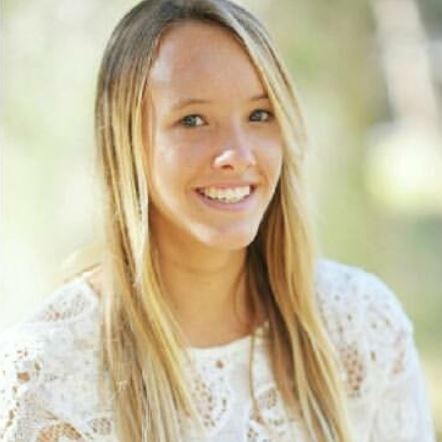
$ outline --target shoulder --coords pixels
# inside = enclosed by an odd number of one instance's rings
[[[374,330],[382,325],[388,325],[392,328],[398,327],[412,331],[412,325],[395,293],[380,277],[361,268],[329,260],[320,260],[316,269],[316,291],[320,307],[326,321],[331,326],[336,322],[349,322],[357,328],[368,320]]]
[[[85,350],[96,344],[100,327],[100,311],[99,300],[85,275],[81,275],[61,285],[48,295],[39,307],[20,323],[0,335],[0,350],[7,360],[14,359],[18,362],[20,359],[39,358],[45,355],[52,361],[59,357],[66,359],[68,351]]]
[[[20,425],[20,417],[33,416],[38,417],[50,413],[53,417],[73,415],[88,403],[93,407],[96,403],[91,386],[99,377],[99,357],[98,359],[100,322],[98,299],[83,275],[63,284],[54,290],[40,307],[22,322],[0,335],[0,440],[11,440],[6,437],[8,431],[16,437],[16,425]],[[17,440],[31,440],[24,437]]]
[[[17,368],[21,369],[31,365],[30,360],[38,361],[42,358],[47,359],[47,363],[56,361],[58,359],[65,361],[69,359],[69,352],[85,351],[98,344],[98,337],[100,325],[99,303],[98,298],[85,276],[81,275],[61,285],[48,295],[41,305],[19,324],[0,334],[0,351],[3,357],[0,361],[13,361]],[[41,368],[41,364],[37,364],[37,368]]]
[[[375,385],[380,387],[385,380],[393,375],[404,375],[408,355],[413,349],[413,326],[394,292],[381,278],[361,268],[327,260],[320,260],[316,270],[316,291],[322,316],[332,344],[336,350],[347,382],[348,393],[353,397],[362,397],[372,391]]]
[[[84,274],[60,285],[48,295],[38,307],[21,322],[0,335],[0,341],[5,342],[19,342],[30,339],[34,342],[46,343],[57,342],[67,338],[63,331],[69,332],[69,337],[74,338],[77,334],[86,335],[96,329],[99,306],[98,297]]]
[[[97,330],[99,307],[99,300],[93,288],[84,274],[63,283],[47,295],[39,306],[27,316],[24,320],[0,335],[0,340],[11,342],[21,341],[29,338],[33,341],[48,344],[53,343],[61,343],[62,339],[74,338],[80,335],[89,336]]]

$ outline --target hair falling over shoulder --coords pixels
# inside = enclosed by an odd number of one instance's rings
[[[186,360],[182,333],[163,295],[163,284],[156,260],[154,239],[149,229],[149,207],[146,171],[146,148],[142,122],[144,118],[142,104],[148,84],[149,72],[159,40],[167,27],[186,20],[202,21],[225,28],[238,39],[254,64],[268,92],[284,137],[284,160],[280,182],[255,239],[248,249],[247,272],[249,285],[255,304],[265,308],[270,323],[271,357],[275,377],[287,409],[302,416],[312,441],[325,442],[347,442],[351,440],[343,387],[338,375],[337,363],[322,323],[314,289],[315,255],[304,196],[302,172],[306,145],[303,121],[291,81],[276,50],[261,23],[243,8],[227,0],[145,0],[133,8],[119,23],[110,38],[100,68],[96,99],[96,131],[99,169],[104,193],[105,251],[102,264],[104,286],[102,292],[104,306],[103,329],[103,367],[109,374],[114,395],[117,430],[121,442],[177,442],[181,440],[181,428],[186,419],[199,420],[182,368]]]

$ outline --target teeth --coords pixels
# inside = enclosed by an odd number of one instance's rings
[[[228,203],[234,203],[239,201],[243,199],[251,193],[251,187],[249,186],[240,187],[223,189],[213,187],[203,188],[199,189],[199,192],[205,196],[211,199],[217,200]]]

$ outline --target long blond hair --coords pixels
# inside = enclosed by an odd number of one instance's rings
[[[312,441],[351,441],[343,389],[337,371],[335,357],[321,320],[314,287],[315,253],[304,196],[303,171],[305,152],[305,131],[294,90],[282,62],[261,23],[243,8],[227,0],[145,0],[133,8],[120,22],[114,31],[106,48],[99,75],[96,102],[96,128],[99,168],[102,178],[104,198],[105,250],[102,261],[104,314],[103,321],[103,362],[110,379],[114,396],[117,431],[122,442],[180,442],[184,418],[200,419],[188,388],[183,368],[186,357],[183,336],[165,297],[149,224],[149,207],[146,171],[148,146],[143,138],[143,123],[150,118],[143,111],[143,102],[148,85],[149,73],[159,40],[167,27],[186,20],[196,20],[223,27],[235,36],[254,63],[272,102],[284,138],[284,157],[281,175],[275,194],[254,240],[247,249],[247,266],[248,286],[255,305],[263,306],[269,321],[271,358],[276,381],[287,409],[301,415]],[[257,402],[253,391],[255,408]]]

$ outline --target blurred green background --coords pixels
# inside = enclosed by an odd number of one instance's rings
[[[415,325],[415,334],[425,372],[438,434],[442,438],[442,294],[442,139],[441,135],[442,59],[442,0],[436,0],[303,0],[243,0],[267,25],[282,51],[296,82],[310,137],[309,179],[312,197],[312,209],[322,254],[332,259],[359,266],[377,274],[395,291]],[[2,308],[0,314],[0,330],[17,322],[36,306],[47,293],[57,285],[73,252],[94,240],[99,231],[96,182],[94,172],[93,103],[96,74],[105,43],[117,20],[136,2],[125,0],[41,0],[34,2],[19,0],[2,0],[0,143],[2,147],[1,182]]]

